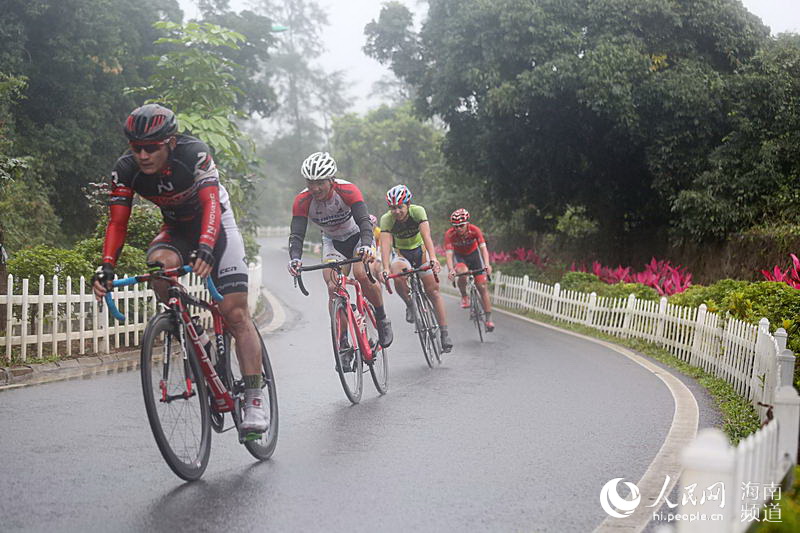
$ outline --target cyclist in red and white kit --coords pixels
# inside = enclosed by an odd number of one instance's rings
[[[391,324],[384,310],[380,284],[371,282],[367,276],[366,268],[372,269],[373,276],[377,281],[376,252],[373,230],[373,224],[370,220],[367,207],[361,192],[357,186],[347,181],[335,178],[337,167],[334,159],[326,152],[317,152],[308,156],[301,166],[301,172],[308,186],[296,196],[293,206],[289,242],[290,261],[288,267],[289,273],[296,277],[302,264],[303,244],[309,219],[322,230],[322,257],[324,262],[332,262],[360,256],[364,263],[354,263],[353,271],[367,298],[374,307],[380,344],[387,348],[393,340]],[[334,295],[336,287],[331,270],[325,269],[323,273],[330,295]]]
[[[458,209],[452,213],[450,218],[452,226],[445,233],[444,242],[448,271],[448,276],[451,281],[455,279],[457,273],[462,273],[472,270],[478,270],[485,268],[487,274],[491,275],[492,270],[489,260],[488,248],[482,232],[477,226],[469,223],[470,215],[466,209]],[[486,329],[490,332],[494,330],[495,326],[491,319],[491,301],[487,285],[487,275],[482,273],[475,276],[475,283],[481,296],[486,316]],[[469,297],[466,293],[466,277],[460,276],[457,283],[461,294],[461,307],[466,308],[470,307]]]
[[[164,221],[160,232],[151,243],[147,253],[147,262],[160,262],[167,268],[175,268],[188,263],[193,251],[197,254],[192,266],[194,272],[201,277],[211,276],[223,298],[219,308],[237,344],[236,352],[245,382],[245,406],[241,430],[261,433],[267,428],[267,418],[262,391],[261,344],[247,306],[248,274],[243,240],[235,221],[227,192],[221,184],[209,147],[197,138],[179,134],[177,119],[172,111],[158,104],[148,104],[135,109],[127,119],[123,128],[131,146],[117,161],[111,174],[110,211],[101,264],[94,278],[93,289],[97,299],[103,298],[114,278],[114,268],[125,242],[128,222],[135,192],[160,207]],[[163,281],[152,284],[161,301],[166,299],[166,287]]]

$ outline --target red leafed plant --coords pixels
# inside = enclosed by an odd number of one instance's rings
[[[691,285],[692,274],[688,272],[681,266],[673,267],[669,261],[652,258],[650,262],[646,264],[643,271],[631,273],[631,267],[618,266],[612,269],[595,261],[592,264],[591,272],[597,276],[600,280],[610,284],[623,282],[628,283],[640,283],[655,288],[660,295],[664,296],[682,292]],[[589,272],[585,265],[577,266],[573,263],[570,270],[575,271]]]
[[[510,252],[506,252],[502,251],[498,252],[490,252],[490,261],[495,264],[500,264],[512,261],[521,261],[533,264],[541,268],[545,267],[548,261],[546,257],[542,257],[533,250],[520,247]]]
[[[783,272],[778,265],[773,267],[772,271],[766,270],[761,270],[761,272],[767,281],[783,282],[796,289],[800,289],[800,259],[794,254],[790,254],[792,261],[792,265]]]

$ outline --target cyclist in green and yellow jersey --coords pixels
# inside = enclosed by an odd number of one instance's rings
[[[423,206],[411,204],[412,194],[405,185],[396,185],[387,192],[386,198],[389,209],[380,219],[380,235],[382,263],[385,275],[400,273],[405,268],[418,268],[427,263],[431,263],[433,270],[424,272],[421,276],[425,291],[433,304],[441,329],[442,352],[450,352],[453,346],[448,334],[446,314],[438,284],[432,274],[441,272],[441,265],[436,256],[429,223]],[[409,307],[409,289],[404,279],[396,278],[394,282],[395,289],[406,304],[406,320],[410,323],[414,322],[413,313]],[[397,254],[393,259],[389,256],[393,246]]]

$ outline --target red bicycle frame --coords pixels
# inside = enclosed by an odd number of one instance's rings
[[[184,302],[209,310],[213,318],[215,338],[219,357],[223,359],[226,349],[224,339],[224,320],[216,302],[209,303],[191,297],[183,286],[175,279],[192,271],[191,266],[186,265],[176,268],[158,271],[143,275],[115,280],[112,285],[116,287],[157,280],[164,281],[169,284],[167,305],[182,322],[197,356],[205,379],[214,397],[214,409],[218,412],[231,412],[234,407],[233,397],[220,378],[209,356],[201,342]],[[126,319],[115,306],[110,290],[106,295],[106,301],[113,315],[120,321]],[[216,301],[221,299],[209,277],[207,281],[209,290]],[[162,401],[167,401],[166,384],[162,378],[160,385],[162,393]],[[186,381],[187,390],[184,395],[192,395],[192,380],[187,376]]]

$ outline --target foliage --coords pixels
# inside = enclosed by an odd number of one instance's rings
[[[0,72],[27,80],[24,97],[12,105],[14,157],[30,156],[38,161],[44,190],[64,223],[64,233],[70,235],[90,230],[96,220],[86,216],[82,186],[103,176],[125,143],[120,131],[121,118],[134,107],[134,100],[123,93],[123,87],[142,83],[149,67],[141,58],[153,53],[152,42],[159,34],[151,25],[155,20],[180,18],[177,0],[144,0],[134,3],[123,0],[8,0],[3,3],[3,14],[0,18]]]
[[[741,290],[751,282],[729,279],[723,279],[709,286],[697,285],[692,285],[683,292],[674,294],[669,296],[669,302],[675,305],[688,306],[696,307],[704,303],[710,311],[715,312],[720,310],[723,302],[729,293]]]
[[[768,30],[736,0],[698,0],[690,3],[659,0],[644,2],[553,0],[431,0],[427,19],[416,34],[410,11],[397,2],[389,2],[367,27],[366,53],[392,68],[395,74],[414,89],[416,108],[425,117],[441,117],[448,127],[444,148],[449,163],[467,179],[488,181],[489,200],[499,217],[509,217],[519,209],[525,209],[525,229],[551,232],[570,206],[586,206],[580,217],[597,222],[598,231],[614,247],[628,246],[634,239],[651,243],[654,231],[666,227],[673,218],[680,192],[693,185],[693,180],[717,163],[707,157],[729,130],[728,110],[739,95],[728,90],[729,83],[768,40]],[[692,224],[695,230],[708,211],[697,208]],[[714,206],[714,215],[728,208]]]
[[[133,206],[128,224],[127,235],[125,243],[125,248],[130,247],[146,252],[149,247],[150,242],[156,237],[160,230],[162,223],[162,218],[159,210],[149,205],[140,205]],[[108,221],[107,213],[99,220],[94,232],[94,237],[104,237],[106,233],[106,228]],[[97,262],[102,256],[102,252],[92,259]]]
[[[43,244],[19,251],[8,262],[8,272],[18,279],[29,278],[29,293],[37,293],[39,289],[39,276],[44,275],[45,293],[52,292],[52,276],[59,276],[60,291],[63,291],[67,275],[76,280],[81,276],[89,277],[93,271],[92,265],[77,251],[50,247]],[[15,287],[15,291],[19,292],[19,287]]]
[[[213,151],[225,185],[230,195],[237,221],[245,229],[254,229],[253,203],[247,200],[255,197],[252,171],[254,144],[239,128],[236,119],[245,117],[237,108],[238,98],[244,93],[234,85],[234,72],[242,68],[224,55],[224,49],[238,50],[245,37],[238,33],[210,23],[191,23],[181,24],[161,20],[153,26],[169,34],[154,43],[169,48],[161,56],[149,58],[155,61],[154,73],[148,78],[148,85],[130,89],[129,93],[153,96],[147,101],[163,103],[175,111],[181,127],[208,143]]]
[[[571,271],[565,273],[560,282],[561,288],[565,290],[573,290],[583,292],[592,292],[593,288],[596,284],[601,283],[599,277],[592,273],[577,271]]]
[[[126,245],[123,249],[114,271],[120,276],[141,274],[147,271],[146,251],[130,245]],[[99,265],[101,260],[104,241],[103,237],[93,237],[82,240],[76,243],[72,249],[91,265]]]
[[[539,266],[533,263],[517,260],[512,260],[496,266],[496,271],[501,272],[506,275],[522,277],[527,275],[531,279],[544,283],[553,284],[559,281],[563,275],[564,271],[563,266],[550,264]]]
[[[692,274],[687,272],[681,266],[673,267],[669,261],[652,259],[641,272],[632,272],[632,268],[619,266],[613,269],[603,265],[597,261],[592,262],[592,272],[602,281],[608,283],[615,283],[628,282],[637,283],[652,287],[662,296],[682,292],[691,285]],[[571,270],[588,272],[586,265],[577,266],[573,263]]]
[[[792,261],[792,265],[785,271],[781,270],[779,266],[776,265],[771,271],[763,270],[761,271],[767,281],[783,282],[795,289],[800,289],[800,259],[794,254],[790,254]]]
[[[598,232],[598,222],[590,218],[585,214],[587,210],[585,206],[574,206],[567,204],[565,211],[556,221],[555,230],[560,233],[571,239],[580,239],[592,236]]]
[[[49,201],[46,188],[43,184],[44,179],[41,175],[41,162],[28,157],[23,166],[18,167],[15,172],[18,178],[0,188],[0,230],[3,234],[3,244],[11,254],[26,247],[41,244],[49,244],[53,245],[63,243],[64,239],[60,225],[61,220]]]

